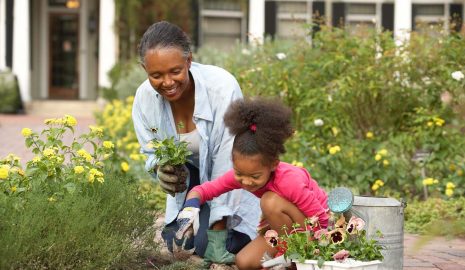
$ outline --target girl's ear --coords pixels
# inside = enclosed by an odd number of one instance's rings
[[[277,159],[271,164],[271,171],[275,171],[275,170],[278,165],[280,161],[281,160]]]

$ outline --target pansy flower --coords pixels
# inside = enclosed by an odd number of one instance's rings
[[[349,251],[343,249],[343,250],[338,251],[338,252],[333,255],[333,259],[336,261],[342,262],[343,261],[347,258],[348,258],[350,254]]]
[[[332,243],[337,244],[339,244],[343,242],[345,238],[346,235],[344,230],[339,228],[337,229],[335,229],[330,232],[329,231],[330,238]]]
[[[350,234],[353,234],[363,229],[365,225],[365,221],[362,219],[354,216],[353,215],[349,221],[347,228],[347,232]]]
[[[278,244],[278,233],[274,230],[268,230],[267,232],[266,230],[265,236],[264,236],[267,243],[272,247],[276,247]]]

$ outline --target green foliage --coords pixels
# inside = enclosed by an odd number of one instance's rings
[[[2,217],[0,221],[0,252],[2,256],[0,263],[0,269],[93,269],[112,268],[125,269],[120,265],[125,265],[141,252],[148,248],[155,250],[156,246],[152,240],[155,233],[151,227],[153,216],[144,206],[144,201],[138,196],[136,186],[133,180],[126,178],[123,174],[105,171],[106,177],[105,184],[97,188],[89,188],[79,192],[68,194],[61,199],[56,201],[47,200],[48,192],[38,189],[25,193],[23,197],[12,197],[0,192],[0,213]],[[59,189],[59,183],[53,181],[48,184]],[[127,269],[134,269],[133,265]]]
[[[191,12],[191,5],[190,1],[180,0],[165,1],[161,0],[115,0],[116,12],[116,29],[118,33],[120,51],[119,56],[121,61],[129,61],[137,57],[137,46],[143,34],[150,25],[157,21],[166,20],[178,25],[182,28],[189,34],[193,31],[192,27],[194,18]]]
[[[232,72],[238,80],[245,95],[279,96],[293,111],[293,120],[297,131],[286,145],[287,153],[281,158],[287,162],[301,163],[321,185],[329,189],[341,185],[352,187],[358,194],[416,198],[439,197],[446,199],[463,195],[465,159],[462,149],[465,145],[462,128],[465,117],[465,79],[457,79],[452,76],[453,72],[465,72],[465,46],[462,36],[457,34],[432,36],[412,33],[410,41],[403,45],[396,45],[390,32],[367,32],[365,36],[352,35],[340,29],[323,29],[310,40],[282,41],[267,41],[261,46],[239,46],[230,54],[212,56],[212,50],[203,48],[196,57],[219,65]],[[415,158],[418,152],[430,153],[423,162],[418,162]],[[425,185],[423,179],[435,179],[431,185]],[[381,150],[386,154],[378,156]]]
[[[22,107],[21,99],[20,96],[18,83],[14,75],[10,72],[5,72],[1,71],[0,74],[0,113],[15,113],[19,111]]]
[[[174,136],[161,140],[154,140],[152,143],[154,151],[155,158],[159,161],[156,163],[160,166],[167,165],[173,165],[173,166],[186,164],[187,160],[187,157],[193,153],[187,149],[187,142],[183,141],[175,140]]]
[[[352,217],[348,223],[343,215],[336,218],[333,214],[332,221],[327,229],[319,229],[319,224],[311,219],[304,225],[305,229],[301,228],[299,224],[294,224],[292,232],[286,232],[281,238],[282,244],[287,247],[285,254],[288,258],[302,262],[305,260],[317,260],[320,268],[325,261],[341,260],[348,257],[361,261],[383,260],[383,256],[381,253],[382,248],[375,239],[367,239],[366,233],[363,229],[365,222],[359,218]],[[345,256],[340,254],[346,252]]]
[[[465,203],[465,199],[464,197],[446,201],[436,198],[432,198],[425,201],[414,201],[405,208],[405,229],[409,232],[423,234],[449,236],[465,236],[465,211],[464,207]]]

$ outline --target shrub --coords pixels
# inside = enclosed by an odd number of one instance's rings
[[[316,34],[310,43],[304,39],[291,42],[267,41],[261,46],[239,46],[230,54],[214,58],[201,55],[206,49],[199,52],[198,58],[216,61],[236,76],[245,95],[279,96],[293,111],[293,119],[297,132],[287,145],[287,152],[282,158],[289,162],[300,162],[320,184],[328,188],[343,185],[351,187],[361,194],[424,198],[431,196],[445,198],[462,196],[465,191],[460,188],[465,182],[463,171],[465,158],[461,150],[465,143],[462,134],[465,80],[462,75],[465,70],[465,55],[458,52],[465,50],[465,44],[462,36],[455,34],[447,36],[431,36],[412,33],[410,42],[400,46],[396,45],[389,32],[369,33],[363,37],[351,35],[340,29],[323,29]],[[419,153],[427,153],[420,163],[416,157]],[[430,178],[437,180],[430,184]]]
[[[0,252],[2,256],[0,263],[0,269],[93,269],[106,268],[133,269],[144,263],[147,251],[155,252],[158,246],[153,241],[155,228],[151,226],[156,213],[146,207],[146,198],[139,190],[138,182],[119,167],[112,166],[113,142],[102,140],[103,130],[99,127],[90,127],[90,132],[73,139],[69,146],[62,141],[65,132],[73,132],[73,127],[78,123],[74,117],[68,115],[62,118],[44,120],[47,127],[39,133],[24,127],[22,131],[27,146],[37,155],[32,160],[28,161],[25,169],[14,154],[10,154],[5,158],[0,160],[0,213],[3,217],[0,221]]]

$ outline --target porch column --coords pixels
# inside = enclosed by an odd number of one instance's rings
[[[408,40],[410,35],[410,31],[412,30],[412,0],[395,0],[394,15],[394,35],[395,39],[404,42]]]
[[[20,89],[21,97],[23,102],[31,102],[30,83],[30,45],[31,41],[30,36],[30,17],[29,0],[14,0],[13,21],[13,48],[12,71],[17,77]]]
[[[265,0],[250,0],[249,3],[249,40],[252,44],[256,43],[260,44],[264,42],[263,41],[265,30]]]
[[[99,87],[110,87],[111,83],[109,78],[108,73],[117,61],[117,37],[115,29],[115,16],[116,12],[115,7],[115,0],[100,0],[99,29],[99,42],[98,75]]]
[[[6,67],[6,0],[0,0],[0,71],[5,69]]]

